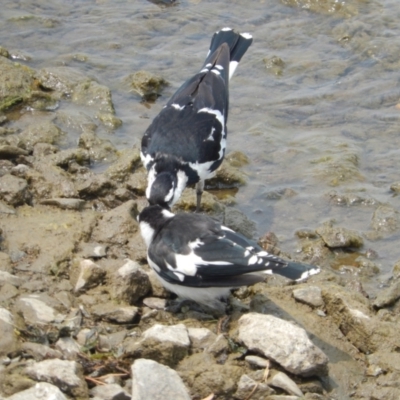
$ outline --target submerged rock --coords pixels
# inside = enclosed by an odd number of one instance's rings
[[[165,79],[159,76],[150,73],[146,71],[139,71],[135,73],[128,76],[125,80],[126,83],[129,84],[133,92],[137,93],[145,101],[154,101],[160,96],[162,91],[168,83]]]
[[[178,374],[173,370],[168,367],[151,360],[143,359],[137,359],[132,366],[132,400],[158,400],[163,399],[186,400],[190,400],[191,398],[186,388]]]
[[[316,231],[322,238],[328,247],[334,248],[341,247],[351,247],[358,248],[363,246],[363,240],[361,236],[355,231],[340,227],[335,227],[329,222],[317,228]]]
[[[303,376],[324,375],[327,373],[328,358],[323,352],[310,341],[305,330],[291,323],[272,316],[255,313],[251,313],[242,316],[239,320],[239,338],[249,350],[258,352],[275,361],[288,371],[294,374]]]

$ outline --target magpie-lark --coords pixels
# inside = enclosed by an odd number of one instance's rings
[[[218,299],[228,297],[231,289],[260,282],[265,279],[265,274],[278,274],[296,281],[301,281],[321,271],[317,267],[296,262],[288,261],[268,253],[255,243],[221,224],[207,215],[182,213],[174,214],[158,205],[145,207],[138,217],[142,236],[146,244],[148,251],[147,256],[149,265],[153,268],[164,287],[173,292],[183,299],[188,299],[212,307]]]
[[[200,210],[201,197],[204,187],[204,180],[212,177],[224,158],[226,143],[227,131],[226,124],[228,116],[229,96],[229,81],[242,57],[252,42],[252,36],[247,33],[240,34],[229,28],[224,28],[214,34],[211,41],[210,49],[204,64],[200,71],[182,85],[155,118],[144,134],[141,145],[141,159],[148,172],[148,184],[146,192],[146,196],[151,205],[158,204],[168,209],[178,200],[186,186],[197,183],[196,189],[197,195],[197,211]]]

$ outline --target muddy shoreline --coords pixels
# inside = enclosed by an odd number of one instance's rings
[[[144,194],[146,179],[137,148],[117,149],[111,141],[98,135],[99,130],[115,131],[122,123],[115,115],[111,90],[73,68],[64,67],[35,70],[11,60],[8,51],[2,47],[0,61],[0,344],[1,365],[0,392],[6,399],[35,386],[37,381],[48,382],[59,388],[67,398],[105,398],[94,389],[105,383],[121,389],[129,399],[135,386],[129,371],[136,359],[150,359],[170,367],[178,373],[191,399],[203,399],[213,393],[216,400],[257,398],[276,399],[300,398],[299,392],[307,399],[400,399],[400,339],[400,263],[393,265],[393,276],[372,298],[362,286],[379,273],[374,252],[364,248],[363,235],[355,230],[328,221],[314,230],[297,229],[296,235],[299,251],[295,254],[281,254],[277,237],[269,231],[260,240],[265,249],[279,255],[322,266],[323,272],[305,284],[297,285],[275,277],[249,288],[240,289],[232,295],[229,316],[222,324],[209,311],[183,307],[178,313],[164,311],[169,294],[160,286],[147,265],[144,245],[138,231],[136,215],[145,204]],[[300,369],[293,369],[249,346],[240,327],[245,315],[272,315],[305,330],[312,343],[327,356],[327,365],[305,376]],[[378,238],[399,229],[400,213],[389,205],[371,204],[367,198],[339,195],[333,191],[330,195],[332,203],[375,207],[369,237]],[[234,207],[234,197],[227,195],[222,200],[209,193],[204,193],[204,210],[250,238],[255,234],[255,223]],[[211,187],[236,190],[247,181],[241,169],[247,159],[242,153],[229,154]],[[42,361],[52,361],[54,370],[60,360],[71,362],[74,383],[56,381],[49,372],[33,373]],[[176,343],[153,332],[158,325],[178,327],[188,342]],[[192,211],[195,207],[194,189],[188,189],[175,210]],[[24,129],[10,129],[9,123],[20,110],[24,110]],[[356,162],[351,157],[341,164],[341,173],[355,176]],[[70,103],[84,107],[90,113],[71,113],[62,106]],[[281,372],[294,387],[271,382]],[[269,361],[268,367],[248,356],[257,356]],[[202,329],[207,341],[201,342],[195,329]],[[270,196],[290,196],[290,193],[271,192]],[[71,144],[70,131],[77,140]],[[102,164],[101,173],[94,167]]]

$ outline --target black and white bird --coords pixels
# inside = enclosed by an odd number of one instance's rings
[[[301,281],[321,271],[317,267],[296,262],[288,261],[268,253],[256,244],[243,236],[224,226],[214,219],[206,215],[182,213],[174,214],[158,205],[145,207],[138,217],[141,233],[148,249],[147,257],[150,267],[155,271],[163,286],[183,299],[188,299],[212,307],[218,303],[218,299],[228,298],[231,288],[250,285],[264,280],[267,274],[278,274],[295,281]]]
[[[148,172],[148,184],[146,192],[146,196],[151,205],[157,204],[169,209],[180,197],[186,186],[196,183],[197,201],[197,211],[199,211],[205,179],[211,178],[216,170],[221,164],[225,154],[227,131],[226,125],[228,116],[229,96],[229,81],[242,57],[252,43],[252,36],[247,33],[240,34],[229,28],[224,28],[214,34],[211,41],[210,49],[204,64],[200,71],[182,85],[155,118],[144,134],[141,145],[141,159]]]

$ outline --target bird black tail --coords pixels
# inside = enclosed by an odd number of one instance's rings
[[[270,261],[270,268],[272,269],[267,270],[267,269],[263,272],[268,273],[278,274],[290,279],[299,282],[305,280],[311,276],[319,273],[321,268],[314,266],[310,265],[296,262],[289,261],[284,264],[275,263]]]
[[[241,34],[235,31],[230,28],[224,28],[214,34],[212,38],[209,51],[204,66],[205,66],[209,63],[209,59],[212,58],[213,53],[224,43],[228,44],[230,52],[229,78],[231,78],[239,62],[247,50],[250,46],[253,40],[252,36],[246,32]]]

